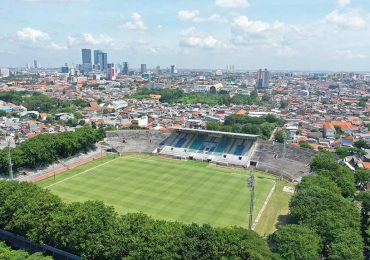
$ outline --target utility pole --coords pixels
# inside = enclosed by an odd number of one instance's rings
[[[249,220],[249,229],[252,230],[253,222],[253,216],[254,200],[254,196],[255,182],[255,178],[253,174],[253,170],[251,167],[249,176],[247,180],[248,188],[249,188],[251,192],[250,199],[250,203]]]

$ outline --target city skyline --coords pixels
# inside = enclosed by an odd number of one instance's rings
[[[160,1],[153,3],[149,1],[129,1],[122,3],[114,1],[75,0],[5,0],[0,10],[0,19],[2,26],[0,33],[0,66],[21,67],[35,60],[39,61],[43,67],[60,67],[66,62],[73,64],[81,64],[81,49],[103,50],[109,54],[109,62],[120,63],[127,60],[131,68],[140,68],[140,64],[146,63],[149,69],[157,65],[168,66],[175,64],[177,68],[212,69],[224,69],[227,64],[234,64],[237,70],[255,70],[266,67],[272,70],[312,70],[370,71],[370,59],[370,3],[363,0],[304,0],[297,4],[291,0],[286,0],[273,3],[268,0],[217,0],[176,2]]]

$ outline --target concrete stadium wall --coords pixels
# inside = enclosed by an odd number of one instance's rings
[[[121,130],[119,131],[111,131],[107,132],[107,136],[105,140],[111,146],[120,153],[152,153],[155,149],[159,147],[161,143],[171,135],[171,132],[166,132],[154,130]]]
[[[32,183],[38,182],[43,180],[55,176],[53,175],[58,175],[63,173],[69,170],[90,162],[104,157],[108,155],[105,151],[101,153],[95,154],[91,156],[87,157],[82,160],[70,164],[67,162],[63,162],[64,167],[62,168],[57,169],[53,171],[48,172],[41,175],[36,176],[32,176],[28,179],[25,181]]]
[[[291,181],[298,180],[304,176],[310,174],[309,164],[312,159],[317,153],[316,151],[306,149],[293,147],[289,145],[286,145],[285,150],[283,144],[278,143],[270,141],[261,141],[259,140],[256,145],[255,149],[251,157],[251,161],[257,161],[258,163],[257,169],[263,171],[269,172],[274,174],[279,175]]]

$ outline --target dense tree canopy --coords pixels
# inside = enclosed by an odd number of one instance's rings
[[[319,259],[319,255],[321,251],[321,240],[315,231],[306,226],[294,225],[283,225],[273,234],[272,238],[273,246],[278,253],[285,259],[290,260],[308,260]]]
[[[216,131],[235,132],[240,133],[260,135],[261,139],[269,139],[273,131],[277,126],[281,126],[284,122],[281,118],[276,117],[275,115],[270,114],[265,116],[259,117],[252,117],[247,115],[241,116],[243,115],[231,115],[226,117],[224,124],[215,122],[209,122],[207,125],[207,129]]]
[[[53,134],[42,134],[32,138],[28,139],[20,144],[15,148],[11,150],[13,162],[13,169],[16,171],[22,167],[31,169],[50,164],[61,158],[66,158],[81,152],[86,152],[94,148],[96,142],[104,138],[105,134],[103,130],[97,130],[86,126],[78,129],[74,132],[68,132]],[[6,150],[0,150],[0,172],[8,172],[8,156]]]
[[[41,93],[36,92],[34,93],[22,91],[12,91],[8,92],[0,92],[0,100],[18,105],[21,105],[27,108],[28,111],[34,111],[50,113],[64,112],[75,113],[77,108],[81,108],[86,107],[90,104],[85,100],[63,100],[52,98]]]
[[[195,104],[199,103],[211,105],[228,105],[232,104],[239,105],[251,105],[253,104],[258,105],[262,103],[270,103],[272,98],[268,95],[266,95],[260,100],[256,91],[252,91],[250,95],[238,94],[229,95],[229,94],[222,91],[213,94],[209,93],[186,93],[181,89],[159,89],[141,88],[135,93],[129,97],[138,99],[149,98],[151,94],[161,95],[160,102],[172,103]]]
[[[278,255],[271,252],[266,241],[253,232],[242,228],[215,228],[209,225],[185,224],[160,220],[155,220],[141,213],[137,213],[118,216],[112,207],[106,206],[103,202],[89,201],[81,203],[63,204],[59,198],[48,191],[32,184],[24,183],[18,183],[14,181],[0,181],[0,227],[19,234],[37,242],[47,244],[81,256],[86,259],[210,259],[281,259]],[[29,213],[33,211],[34,217]]]
[[[315,157],[311,163],[311,169],[315,175],[304,177],[290,203],[290,214],[294,223],[304,226],[315,232],[320,237],[321,243],[321,249],[320,256],[329,259],[357,259],[359,260],[364,258],[364,242],[361,233],[361,229],[366,232],[363,224],[361,224],[361,219],[359,210],[353,202],[355,187],[355,180],[354,173],[346,167],[335,160],[332,154],[326,152],[322,152]]]
[[[3,242],[0,241],[0,259],[5,260],[52,260],[53,258],[49,256],[45,257],[40,253],[36,253],[31,255],[27,252],[23,250],[14,250],[12,249]]]

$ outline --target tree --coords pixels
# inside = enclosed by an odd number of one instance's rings
[[[250,97],[253,104],[257,103],[258,101],[258,92],[255,90],[254,90],[250,93]]]
[[[286,225],[280,226],[278,230],[272,235],[273,247],[274,251],[280,254],[283,259],[292,260],[306,260],[319,259],[319,255],[321,250],[321,240],[315,231],[305,226],[295,225]]]
[[[50,220],[40,237],[45,243],[71,252],[77,254],[86,259],[109,259],[110,251],[109,246],[115,243],[115,228],[117,225],[117,215],[113,208],[104,205],[103,202],[88,201],[83,203],[72,203],[67,205],[60,210],[52,212]]]
[[[305,141],[300,141],[299,144],[300,147],[303,148],[308,149],[312,149],[312,148],[309,142]]]
[[[339,166],[338,162],[334,159],[332,154],[328,152],[321,152],[315,156],[311,161],[310,165],[311,171],[316,172],[319,170],[323,169],[334,170],[338,168]]]
[[[354,146],[360,149],[363,148],[368,149],[369,147],[368,143],[364,140],[358,140],[360,141],[356,141],[354,144]]]
[[[329,246],[328,251],[328,255],[327,259],[332,260],[343,259],[360,260],[364,259],[363,250],[364,245],[363,241],[359,232],[355,232],[351,229],[345,229],[338,232],[334,235],[334,240]]]
[[[289,105],[289,101],[285,100],[281,100],[280,103],[280,109],[284,109],[288,107]]]
[[[275,141],[279,143],[284,143],[286,139],[286,135],[285,131],[281,130],[279,130],[275,132]]]
[[[366,169],[362,169],[360,168],[355,171],[355,182],[357,186],[358,186],[360,190],[365,190],[367,186],[367,182],[368,184],[370,181],[370,171]]]
[[[344,198],[339,194],[337,194],[319,187],[312,187],[308,189],[299,189],[297,193],[293,197],[290,203],[290,209],[292,217],[301,225],[306,225],[314,229],[322,238],[326,245],[334,241],[334,235],[343,229],[350,228],[354,230],[354,232],[358,232],[360,225],[359,212],[352,202]]]
[[[341,190],[344,197],[353,197],[354,194],[356,189],[355,184],[355,177],[353,173],[350,169],[345,166],[340,165],[335,169],[330,170],[324,169],[317,171],[318,175],[322,175],[327,177],[334,181],[338,186]]]
[[[368,259],[370,255],[370,191],[363,191],[358,194],[357,199],[361,204],[361,218],[362,216],[361,227],[362,235],[364,239],[365,245],[365,255],[366,255]]]
[[[45,257],[40,253],[36,253],[31,255],[27,252],[23,250],[14,250],[10,248],[12,247],[7,246],[4,242],[0,242],[0,259],[5,260],[52,260],[53,258],[49,256]]]
[[[303,178],[301,182],[298,186],[298,189],[309,189],[313,187],[318,187],[332,192],[337,194],[341,194],[341,190],[335,182],[327,176],[320,175],[318,176],[307,176]]]
[[[207,130],[209,130],[218,131],[218,130],[220,126],[221,125],[217,122],[211,122],[213,121],[207,123]]]
[[[11,230],[16,233],[25,235],[37,239],[37,232],[43,228],[50,218],[50,214],[62,206],[60,198],[41,188],[35,185],[23,182],[13,182],[13,181],[8,184],[0,181],[0,186],[6,193],[2,193],[0,196],[0,226],[7,230]]]
[[[368,99],[366,98],[360,98],[358,105],[358,106],[362,107],[366,107]]]

